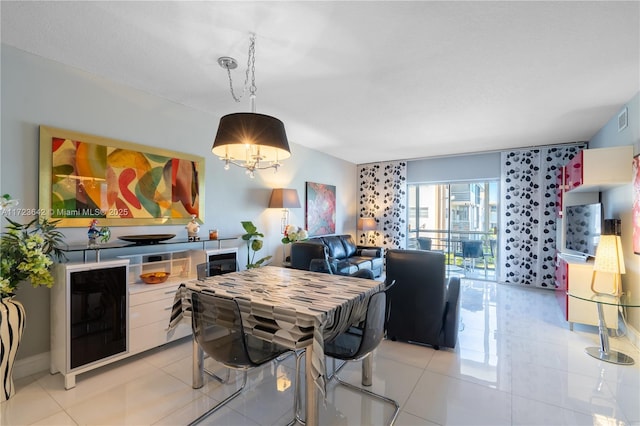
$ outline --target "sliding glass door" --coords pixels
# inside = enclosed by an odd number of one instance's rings
[[[495,280],[498,254],[497,239],[498,209],[498,180],[489,181],[457,182],[434,184],[408,184],[407,248],[442,251],[447,257],[448,273],[473,278]]]

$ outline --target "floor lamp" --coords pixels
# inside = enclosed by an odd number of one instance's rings
[[[289,208],[301,208],[299,197],[296,189],[278,188],[274,188],[272,191],[268,208],[282,208],[281,227],[281,233],[285,234],[285,229],[288,224],[289,218]],[[285,261],[285,247],[283,243],[283,261]]]

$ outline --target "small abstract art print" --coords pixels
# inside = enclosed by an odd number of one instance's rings
[[[306,182],[306,226],[309,236],[315,236],[333,234],[335,233],[336,213],[336,186],[310,182]]]

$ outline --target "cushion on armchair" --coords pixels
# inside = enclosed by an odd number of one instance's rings
[[[341,240],[340,236],[327,236],[321,238],[325,245],[329,256],[338,259],[343,259],[348,257],[345,250]]]
[[[381,257],[380,252],[382,251],[379,249],[358,249],[356,253],[360,256],[375,257]]]
[[[357,246],[350,235],[345,235],[347,236],[341,236],[341,241],[343,245],[345,251],[346,257],[351,257],[355,255],[356,255],[357,250]]]

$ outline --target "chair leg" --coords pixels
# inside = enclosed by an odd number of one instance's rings
[[[359,387],[351,384],[342,380],[338,375],[340,371],[348,362],[343,360],[343,362],[336,370],[335,365],[335,358],[332,358],[333,367],[333,371],[331,375],[327,377],[327,382],[335,378],[338,383],[350,389],[364,393],[372,397],[388,403],[394,406],[394,412],[389,422],[389,426],[393,426],[400,410],[400,406],[395,400]],[[300,424],[305,425],[306,421],[299,417],[296,409],[296,419]],[[291,422],[288,426],[292,424]]]
[[[337,375],[338,371],[335,371],[333,375],[338,383],[352,390],[361,392],[366,394],[381,401],[386,402],[394,406],[394,412],[389,422],[389,426],[393,426],[396,420],[399,413],[400,409],[398,402],[392,399],[365,389],[344,381]],[[340,368],[340,369],[344,366],[345,362]]]
[[[347,364],[347,361],[342,360],[342,362],[336,370],[336,359],[332,357],[332,370],[331,374],[327,375],[326,380],[327,382],[331,381],[336,374]]]
[[[229,382],[230,374],[230,369],[226,368],[226,378],[222,378],[212,371],[208,369],[204,368],[203,371],[211,377],[217,381],[222,384],[226,384]]]
[[[300,401],[300,387],[296,386],[296,390],[297,389],[294,401],[294,411],[295,417],[293,421],[286,426],[290,426],[297,423],[302,425],[306,425],[306,418],[302,418],[301,414],[299,413]],[[348,362],[343,361],[341,365],[336,369],[335,364],[335,358],[332,358],[333,364],[333,370],[331,374],[325,378],[329,382],[344,366]],[[302,350],[300,354],[296,359],[296,378],[297,384],[298,386],[300,382],[299,377],[300,367],[299,369],[300,362],[302,355],[306,355],[306,351]]]
[[[195,425],[199,423],[207,417],[215,412],[230,401],[237,397],[237,396],[241,394],[247,382],[247,370],[243,370],[243,379],[241,387],[232,394],[200,416],[189,424],[189,426]]]

